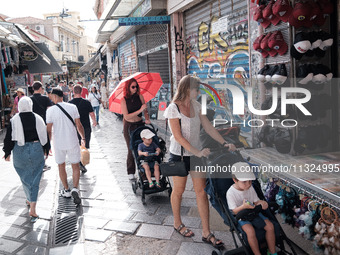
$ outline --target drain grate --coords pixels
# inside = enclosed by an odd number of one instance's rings
[[[64,244],[77,243],[79,236],[79,225],[78,221],[77,208],[72,199],[67,199],[59,196],[58,207],[56,213],[55,228],[54,243],[55,245],[60,244]]]

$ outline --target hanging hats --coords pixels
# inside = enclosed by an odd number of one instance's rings
[[[262,27],[267,28],[271,23],[270,21],[264,18],[262,12],[265,7],[264,5],[261,5],[257,7],[256,6],[255,11],[253,17],[254,20],[260,23]]]
[[[311,65],[313,73],[313,79],[312,81],[317,84],[321,84],[325,82],[326,82],[327,78],[326,76],[327,72],[321,63],[317,65]]]
[[[264,58],[268,57],[269,53],[261,48],[261,43],[262,39],[266,36],[264,35],[260,35],[262,36],[257,37],[253,44],[253,46],[254,50],[259,51],[261,54],[263,58]]]
[[[265,65],[262,69],[260,69],[257,75],[257,77],[258,81],[263,82],[267,81],[266,80],[265,77],[267,73],[270,68],[270,66],[269,65]]]
[[[280,64],[278,69],[275,70],[271,78],[271,79],[276,85],[280,85],[284,84],[288,77],[287,69],[286,68],[285,64]]]
[[[313,71],[310,69],[308,64],[306,64],[298,67],[296,72],[296,76],[298,80],[298,83],[303,85],[307,84],[312,81],[313,77]]]
[[[273,35],[272,33],[268,33],[261,41],[260,45],[262,49],[262,50],[267,51],[270,56],[273,57],[276,55],[277,55],[277,51],[273,49],[268,46],[269,38]]]
[[[280,30],[273,32],[273,35],[269,38],[268,42],[268,46],[272,49],[276,50],[278,54],[282,56],[283,55],[288,52],[288,46],[284,39],[282,34]]]
[[[310,27],[314,24],[310,21],[311,7],[308,3],[298,2],[300,3],[296,3],[292,12],[292,13],[289,18],[289,23],[296,28],[302,27]]]
[[[304,33],[305,32],[300,32],[295,35],[294,43],[291,48],[290,52],[292,57],[299,60],[300,59],[302,58],[303,54],[307,52],[311,47],[312,46],[310,41],[309,40],[308,34]]]
[[[289,17],[290,16],[292,11],[292,7],[290,5],[289,0],[277,0],[274,4],[272,8],[272,10],[273,14],[277,16],[281,21],[286,22],[288,21]]]
[[[273,14],[272,9],[274,2],[275,1],[271,0],[266,6],[263,10],[262,12],[263,18],[268,20],[269,21],[275,26],[280,22],[280,20],[277,16]]]

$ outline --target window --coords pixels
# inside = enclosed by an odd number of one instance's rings
[[[66,41],[67,39],[66,46],[66,52],[70,52],[70,41],[68,37],[67,37]]]
[[[60,51],[63,52],[64,50],[64,37],[62,34],[60,37]]]
[[[75,51],[76,43],[73,39],[72,42],[72,53],[75,54],[76,52]]]

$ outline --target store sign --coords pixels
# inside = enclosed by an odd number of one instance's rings
[[[37,59],[38,55],[33,49],[26,47],[27,48],[22,48],[20,52],[20,56],[22,60],[27,61],[33,61]]]
[[[162,24],[169,24],[170,22],[170,16],[149,16],[147,17],[133,17],[123,18],[119,18],[119,26],[124,26],[143,25]]]

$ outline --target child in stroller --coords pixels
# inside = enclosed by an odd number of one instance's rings
[[[157,135],[157,131],[151,123],[150,126],[141,126],[131,132],[130,137],[130,147],[133,153],[137,167],[138,178],[132,181],[132,189],[135,194],[137,194],[137,189],[140,188],[142,192],[142,203],[145,204],[145,195],[166,191],[167,189],[169,197],[171,195],[172,189],[169,178],[165,176],[159,175],[160,171],[157,172],[152,165],[148,165],[150,168],[150,174],[154,173],[154,177],[160,186],[160,188],[155,185],[150,188],[150,182],[152,182],[152,176],[151,181],[147,179],[146,170],[142,165],[142,161],[150,160],[154,161],[161,162],[166,151],[166,146],[165,142],[162,138]],[[154,134],[151,139],[160,150],[158,150],[159,154],[151,157],[150,153],[146,160],[144,156],[139,156],[138,147],[142,142],[141,133],[145,130],[147,130]]]
[[[249,165],[244,162],[237,162],[232,167],[232,177],[234,184],[227,191],[226,197],[229,209],[236,217],[236,219],[239,219],[238,223],[247,236],[248,242],[254,255],[261,255],[257,239],[255,233],[255,228],[263,228],[266,232],[265,236],[268,247],[268,254],[277,255],[275,251],[275,235],[273,223],[261,213],[262,209],[265,210],[268,208],[268,202],[259,199],[252,185],[252,181],[257,179],[256,178]],[[253,214],[247,214],[251,212]]]
[[[158,156],[161,152],[160,148],[154,143],[152,139],[155,135],[153,132],[148,129],[144,129],[140,134],[141,139],[142,138],[143,142],[138,145],[138,154],[141,160],[141,166],[144,168],[146,176],[148,180],[149,184],[149,188],[154,188],[152,187],[156,186],[156,188],[161,188],[160,184],[159,183],[160,176],[159,163],[153,156]],[[154,175],[156,180],[155,185],[152,180],[150,168],[154,168]]]

